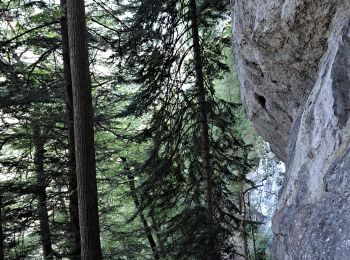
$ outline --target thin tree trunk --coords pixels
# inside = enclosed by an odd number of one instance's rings
[[[257,259],[257,254],[256,243],[255,230],[254,232],[255,228],[255,226],[253,224],[250,225],[252,225],[251,230],[252,235],[253,249],[253,260]],[[250,199],[250,195],[248,192],[248,206],[249,218],[250,222],[253,223],[251,207]]]
[[[152,229],[154,232],[156,236],[157,240],[159,246],[160,258],[164,258],[165,257],[164,252],[164,246],[163,241],[160,235],[160,232],[155,219],[153,214],[151,211],[150,218],[151,216],[152,225]]]
[[[81,259],[80,254],[80,235],[79,220],[78,201],[77,188],[76,169],[75,160],[74,127],[73,95],[72,90],[71,70],[70,66],[69,49],[68,31],[67,22],[67,13],[66,0],[61,0],[60,5],[63,11],[64,11],[64,15],[61,19],[62,52],[64,69],[64,80],[66,96],[67,119],[68,135],[68,156],[69,170],[68,174],[69,182],[69,212],[71,228],[71,236],[72,240],[71,253],[71,259],[77,260]]]
[[[244,191],[244,186],[242,183],[240,191],[240,203],[241,217],[240,228],[242,240],[242,244],[244,259],[247,260],[249,259],[248,241],[247,237],[246,224],[246,209]]]
[[[53,254],[51,236],[50,232],[48,211],[47,206],[46,183],[46,176],[44,170],[44,158],[45,154],[44,145],[45,141],[41,133],[40,127],[34,123],[33,126],[33,134],[34,156],[34,162],[36,177],[36,183],[37,189],[36,191],[38,203],[38,213],[40,229],[40,235],[43,252],[44,259],[53,259]]]
[[[152,230],[149,225],[145,216],[142,211],[140,207],[140,204],[136,189],[134,177],[132,175],[130,171],[130,169],[127,163],[126,158],[122,158],[124,165],[124,169],[128,178],[128,181],[132,197],[139,216],[144,229],[144,231],[148,240],[150,247],[151,247],[154,258],[155,259],[160,259],[160,255],[159,250],[155,241],[152,234]]]
[[[94,139],[93,116],[92,100],[87,43],[87,35],[85,19],[85,11],[84,0],[76,0],[67,2],[68,31],[69,39],[70,60],[72,81],[74,112],[74,126],[75,148],[77,182],[81,244],[81,258],[85,260],[98,260],[102,259],[99,225],[98,204],[96,176],[96,169]]]
[[[2,206],[3,208],[2,203],[2,198],[0,195],[0,260],[4,260],[5,259],[4,256],[4,240],[5,238],[4,239],[3,227],[3,223]]]
[[[210,163],[210,149],[209,132],[207,116],[206,92],[204,84],[203,67],[202,55],[200,43],[197,11],[196,0],[189,0],[189,6],[191,25],[192,36],[194,56],[194,61],[196,77],[196,83],[198,102],[199,117],[201,140],[201,154],[203,173],[205,181],[205,192],[207,212],[208,237],[207,252],[207,258],[211,260],[218,259],[219,257],[216,247],[216,239],[214,223],[213,189],[212,176],[212,171]]]

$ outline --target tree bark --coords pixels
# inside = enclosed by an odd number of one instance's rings
[[[62,54],[63,58],[64,78],[66,97],[67,118],[68,138],[68,158],[69,170],[68,174],[69,182],[69,215],[70,217],[72,245],[71,250],[71,259],[76,260],[81,259],[80,254],[80,238],[79,217],[78,204],[77,185],[76,172],[75,155],[74,132],[74,118],[73,101],[72,84],[70,63],[69,50],[68,30],[67,23],[67,11],[66,0],[61,0],[60,5],[63,11],[64,11],[64,15],[61,19]]]
[[[240,190],[240,197],[239,201],[241,214],[240,231],[241,232],[243,255],[245,260],[248,260],[249,258],[248,240],[247,236],[246,223],[246,209],[245,198],[244,189],[244,185],[242,182]]]
[[[154,232],[157,239],[158,244],[159,248],[160,256],[161,259],[165,258],[165,254],[163,241],[161,237],[159,229],[153,214],[151,211],[150,216],[152,223],[152,229]]]
[[[128,181],[132,197],[139,216],[144,229],[144,231],[148,240],[150,247],[151,247],[154,258],[155,259],[160,259],[160,255],[159,250],[155,241],[152,234],[152,230],[149,225],[145,216],[142,211],[140,207],[140,204],[136,189],[134,177],[132,175],[130,171],[130,169],[127,163],[126,158],[122,158],[124,165],[124,169],[128,178]]]
[[[73,1],[68,1],[67,6],[68,28],[71,72],[74,110],[74,126],[75,148],[77,182],[81,246],[81,258],[85,260],[98,260],[102,259],[101,247],[100,243],[98,205],[96,175],[96,169],[94,139],[93,116],[92,100],[87,43],[87,33],[86,29],[84,0],[77,0]]]
[[[3,208],[2,203],[2,198],[0,194],[0,260],[4,260],[5,259],[4,256],[4,239],[5,239],[3,231],[3,223],[2,206]]]
[[[253,259],[251,260],[254,260],[258,259],[257,256],[256,241],[255,230],[255,226],[252,224],[251,231],[252,235],[253,249]],[[253,213],[251,209],[251,200],[249,192],[248,194],[248,209],[249,219],[251,223],[253,223],[252,215]]]
[[[204,83],[202,55],[200,43],[197,10],[196,0],[189,0],[189,6],[191,26],[195,70],[196,76],[196,83],[198,103],[199,121],[200,126],[202,167],[205,183],[205,191],[207,214],[208,235],[207,248],[207,259],[213,260],[214,259],[219,259],[219,255],[216,246],[216,239],[214,223],[213,189],[212,176],[212,171],[210,163],[210,149],[209,130],[207,117],[206,100],[206,92]]]
[[[36,192],[38,203],[38,213],[40,229],[40,237],[42,246],[43,254],[44,259],[53,259],[53,254],[51,236],[50,232],[49,219],[48,213],[47,204],[46,183],[47,181],[44,169],[44,160],[45,152],[44,147],[45,141],[41,133],[40,127],[35,123],[33,123],[33,134],[34,156],[34,162],[36,177]]]

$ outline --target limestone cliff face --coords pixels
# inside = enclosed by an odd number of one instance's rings
[[[233,15],[234,50],[235,60],[241,84],[242,100],[248,115],[263,138],[269,142],[277,156],[287,163],[287,175],[279,197],[279,205],[273,221],[274,237],[274,259],[350,259],[350,77],[350,0],[234,0],[232,5]]]

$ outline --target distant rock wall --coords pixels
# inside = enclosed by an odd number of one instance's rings
[[[350,0],[235,0],[232,7],[233,13],[233,41],[235,61],[241,85],[242,101],[245,107],[247,114],[262,137],[271,144],[272,149],[279,158],[287,163],[287,174],[279,198],[279,205],[273,221],[273,227],[275,236],[274,249],[274,259],[350,259],[350,77]]]

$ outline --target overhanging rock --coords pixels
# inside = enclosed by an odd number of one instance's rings
[[[287,172],[279,200],[279,206],[274,218],[273,227],[275,235],[274,252],[275,259],[350,259],[350,172],[349,142],[350,138],[350,40],[350,0],[339,1],[331,0],[237,0],[233,2],[233,39],[235,60],[241,85],[242,101],[248,115],[263,138],[270,143],[277,156],[287,163]]]

